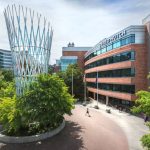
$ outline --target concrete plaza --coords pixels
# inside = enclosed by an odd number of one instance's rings
[[[77,104],[75,108],[72,112],[72,116],[65,116],[66,122],[66,126],[64,130],[57,135],[52,138],[42,141],[32,143],[24,144],[8,144],[0,143],[0,150],[83,150],[120,150],[139,150],[141,149],[139,141],[136,140],[148,130],[143,124],[142,119],[132,116],[127,115],[129,114],[121,113],[117,112],[117,110],[112,110],[112,114],[107,114],[105,111],[105,105],[99,104],[100,109],[96,110],[92,108],[95,104],[95,100],[92,103],[88,105],[90,113],[90,117],[87,115],[85,115],[86,111],[86,107]],[[135,130],[140,130],[136,134]]]
[[[147,126],[145,125],[144,120],[143,118],[140,118],[125,112],[121,111],[121,112],[117,109],[107,106],[104,104],[98,102],[94,100],[91,100],[93,101],[86,106],[94,109],[93,107],[97,105],[97,103],[100,109],[99,110],[95,110],[97,111],[116,122],[122,129],[124,132],[128,140],[129,149],[132,150],[143,150],[143,148],[141,144],[140,139],[143,135],[149,133],[149,130]],[[106,113],[106,109],[110,109],[111,110],[111,114]]]

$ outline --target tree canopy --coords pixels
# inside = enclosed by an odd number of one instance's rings
[[[135,113],[141,113],[141,112],[147,115],[148,116],[150,116],[150,92],[146,91],[140,91],[136,93],[137,98],[138,97],[136,101],[135,102],[136,105],[133,107],[132,111]]]
[[[61,77],[69,88],[69,92],[71,95],[72,91],[72,73],[73,75],[73,93],[75,97],[76,98],[80,98],[82,99],[84,94],[84,90],[83,75],[83,70],[82,72],[81,68],[79,68],[77,64],[71,64],[67,67],[66,71],[60,72],[57,73],[58,76]]]
[[[12,70],[2,69],[0,69],[0,76],[3,76],[3,80],[7,81],[5,82],[9,82],[13,81],[14,75]]]
[[[1,97],[0,100],[1,100],[0,107],[0,121],[3,125],[6,134],[11,135],[29,135],[46,132],[47,131],[57,127],[62,121],[63,119],[63,115],[66,114],[71,114],[71,111],[74,107],[74,100],[70,94],[68,93],[68,89],[65,84],[64,81],[57,76],[55,75],[48,75],[44,74],[38,76],[36,81],[32,82],[31,83],[25,91],[24,95],[17,97],[14,95],[13,97],[7,96],[9,97]],[[7,88],[5,89],[9,91]],[[14,89],[12,88],[12,90],[16,90]]]
[[[14,93],[15,95],[15,89],[14,91],[15,86],[14,82],[14,78],[12,70],[10,70],[0,69],[0,97],[6,97],[8,96],[13,97]]]

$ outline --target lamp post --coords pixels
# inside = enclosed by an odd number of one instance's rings
[[[72,97],[73,95],[73,68],[72,70]]]
[[[98,70],[97,72],[96,80],[97,88],[97,109],[98,107]]]
[[[86,105],[86,77],[84,73],[84,99]]]

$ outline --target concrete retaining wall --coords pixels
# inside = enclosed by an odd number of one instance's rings
[[[0,142],[9,143],[26,143],[38,141],[43,140],[47,138],[49,138],[59,133],[65,126],[65,120],[63,120],[63,121],[59,127],[49,132],[48,132],[41,134],[31,136],[27,136],[17,137],[2,135],[4,134],[0,133]]]

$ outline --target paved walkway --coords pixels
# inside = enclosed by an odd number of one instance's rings
[[[149,133],[148,127],[144,124],[144,120],[143,119],[129,114],[124,112],[118,112],[120,111],[116,109],[105,105],[101,103],[98,103],[98,105],[100,109],[98,110],[97,111],[116,122],[124,131],[128,140],[129,145],[129,149],[132,150],[143,150],[140,140],[140,139],[142,136],[143,135]],[[92,103],[91,103],[86,106],[94,109],[93,107],[97,105],[97,101],[93,100]],[[111,109],[111,114],[106,113],[106,109]]]
[[[46,140],[33,143],[23,144],[6,144],[0,143],[0,150],[128,150],[128,144],[127,139],[124,132],[120,126],[119,127],[115,121],[113,121],[109,116],[108,118],[106,113],[98,112],[92,109],[90,109],[90,113],[91,117],[89,117],[85,115],[86,109],[87,108],[79,105],[76,105],[76,108],[72,111],[73,115],[71,116],[65,116],[66,120],[66,126],[64,130],[57,135],[52,138],[50,138]]]

